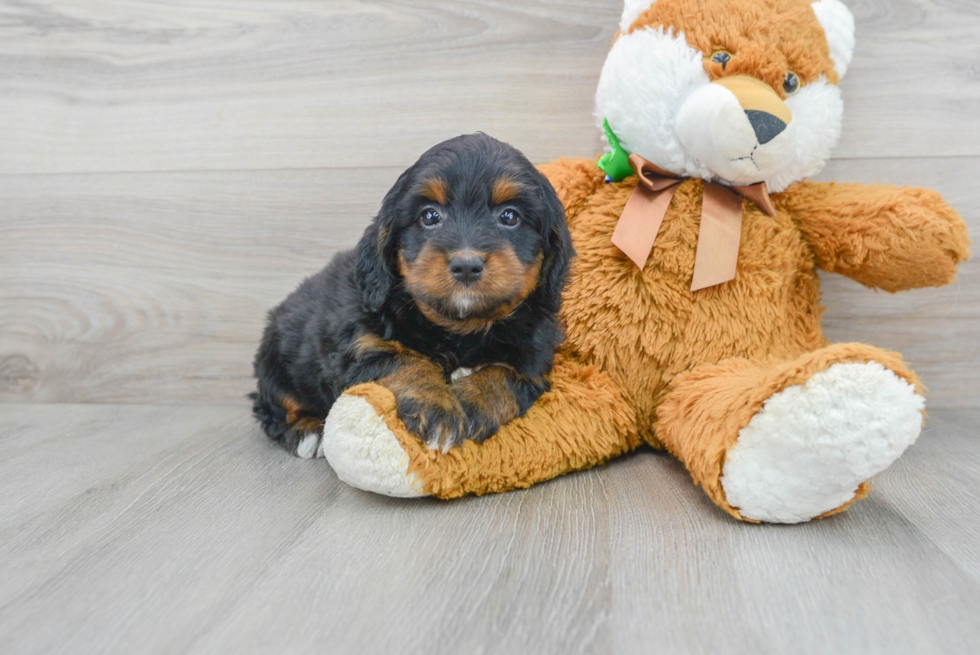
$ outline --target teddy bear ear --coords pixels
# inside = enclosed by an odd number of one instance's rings
[[[831,56],[835,63],[835,68],[840,78],[844,77],[852,60],[855,46],[855,23],[853,15],[847,7],[839,0],[819,0],[811,5],[826,34]]]
[[[645,11],[657,1],[655,0],[624,0],[624,8],[620,24],[620,31],[626,33],[635,20]]]

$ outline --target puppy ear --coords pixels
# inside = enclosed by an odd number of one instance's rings
[[[391,239],[391,228],[384,226],[380,215],[365,232],[357,247],[356,279],[360,293],[362,310],[369,312],[376,312],[380,311],[389,295],[394,282],[394,277],[389,267],[387,255],[388,243]]]
[[[542,284],[539,288],[543,301],[551,312],[557,312],[560,307],[562,294],[568,278],[570,263],[575,254],[567,224],[565,210],[549,181],[542,175],[539,183],[544,202],[546,216],[543,217],[542,224],[545,240],[544,257],[540,279]]]
[[[380,212],[374,222],[368,227],[357,246],[356,279],[360,292],[362,310],[370,312],[377,312],[381,310],[390,294],[395,283],[395,274],[394,251],[396,243],[394,236],[399,205],[408,182],[411,169],[403,173],[385,196]]]

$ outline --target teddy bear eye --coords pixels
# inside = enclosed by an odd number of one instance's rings
[[[714,53],[711,58],[712,61],[721,65],[723,70],[725,70],[732,57],[731,53],[727,51],[721,50]]]
[[[788,72],[784,81],[784,90],[787,95],[793,95],[800,90],[801,84],[799,77],[794,72]]]

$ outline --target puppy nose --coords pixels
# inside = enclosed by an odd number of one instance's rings
[[[475,256],[456,256],[451,259],[449,263],[449,269],[454,278],[461,283],[467,285],[474,283],[479,280],[483,273],[485,266],[482,258]]]
[[[746,110],[746,113],[761,145],[765,145],[774,139],[787,128],[787,123],[776,116],[767,112],[755,110]]]

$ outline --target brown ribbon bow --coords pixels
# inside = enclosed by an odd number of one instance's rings
[[[764,182],[755,185],[730,187],[704,181],[702,214],[691,291],[697,291],[735,279],[742,224],[742,197],[750,200],[769,216],[776,216],[776,211]],[[672,175],[636,154],[629,156],[630,167],[638,174],[639,182],[625,207],[611,241],[643,270],[654,246],[656,238],[678,186],[686,179]]]

